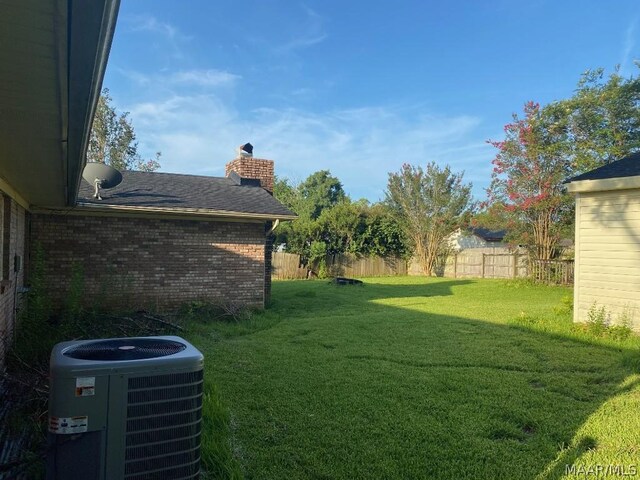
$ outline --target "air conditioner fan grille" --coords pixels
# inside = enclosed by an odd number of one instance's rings
[[[119,361],[145,359],[167,356],[180,352],[186,349],[186,345],[182,343],[166,339],[140,338],[104,340],[80,344],[71,348],[64,352],[65,356],[77,359],[103,361]]]

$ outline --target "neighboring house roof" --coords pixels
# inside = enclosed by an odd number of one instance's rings
[[[564,183],[568,183],[586,180],[600,180],[625,177],[640,176],[640,152],[638,152],[622,159],[608,164],[585,173],[566,180]]]
[[[128,210],[143,210],[155,212],[194,213],[233,217],[233,216],[278,219],[295,219],[295,215],[264,189],[247,179],[218,177],[152,172],[124,171],[122,184],[110,189],[101,191],[102,201],[94,198],[94,187],[82,181],[78,196],[78,205],[83,207]]]
[[[498,242],[503,241],[506,234],[506,230],[491,230],[484,228],[477,227],[479,228],[472,228],[471,232],[484,240],[488,242]]]

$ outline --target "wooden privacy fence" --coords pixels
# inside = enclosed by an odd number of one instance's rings
[[[330,255],[326,257],[327,268],[332,276],[361,277],[372,276],[396,276],[407,275],[407,264],[406,260],[396,257],[377,257],[379,256],[363,257],[346,254],[339,254],[335,255]]]
[[[363,277],[370,276],[384,276],[407,275],[407,262],[403,259],[395,257],[364,257],[346,254],[339,254],[335,255],[328,255],[325,259],[327,270],[331,276]],[[308,269],[300,266],[300,255],[274,251],[272,262],[272,278],[283,279],[289,279],[306,278],[308,274]]]
[[[574,260],[530,260],[526,254],[520,252],[500,253],[488,253],[479,249],[469,249],[448,256],[437,265],[434,273],[438,276],[453,278],[530,278],[543,283],[573,285],[574,269]],[[422,268],[414,261],[407,263],[404,259],[393,257],[362,257],[348,254],[328,255],[325,260],[329,275],[352,277],[416,275],[423,275]],[[307,278],[309,269],[300,266],[300,255],[278,252],[273,254],[272,278],[280,279],[292,279]]]
[[[468,251],[464,251],[448,257],[441,275],[446,277],[461,278],[467,277],[480,278],[528,278],[548,284],[558,284],[569,285],[573,284],[574,274],[574,260],[531,260],[525,253],[488,253]]]
[[[272,256],[272,278],[283,279],[295,279],[306,278],[308,270],[305,268],[300,267],[300,255],[281,252],[274,252]]]
[[[443,272],[445,277],[462,278],[468,277],[473,278],[516,278],[528,276],[528,264],[526,255],[519,253],[491,253],[468,251],[466,252],[456,253],[448,257]]]

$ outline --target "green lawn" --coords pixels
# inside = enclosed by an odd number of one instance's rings
[[[640,468],[640,340],[635,339],[598,338],[571,325],[570,314],[558,307],[571,292],[567,289],[487,280],[433,279],[404,277],[365,279],[365,287],[329,285],[326,281],[274,282],[272,305],[268,310],[236,324],[196,320],[189,339],[206,354],[206,378],[204,460],[213,475],[263,479],[324,478],[540,479],[588,478],[580,468]],[[568,464],[577,473],[564,475]]]

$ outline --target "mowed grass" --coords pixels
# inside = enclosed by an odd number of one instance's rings
[[[205,432],[203,457],[212,477],[240,477],[260,479],[333,478],[533,479],[586,478],[578,469],[596,465],[640,466],[640,343],[637,338],[619,340],[595,338],[572,325],[569,313],[556,308],[571,291],[560,287],[530,286],[506,281],[437,279],[403,277],[365,279],[365,286],[334,286],[325,281],[274,282],[272,307],[247,321],[226,324],[202,318],[193,325],[189,339],[204,352],[206,364]]]

